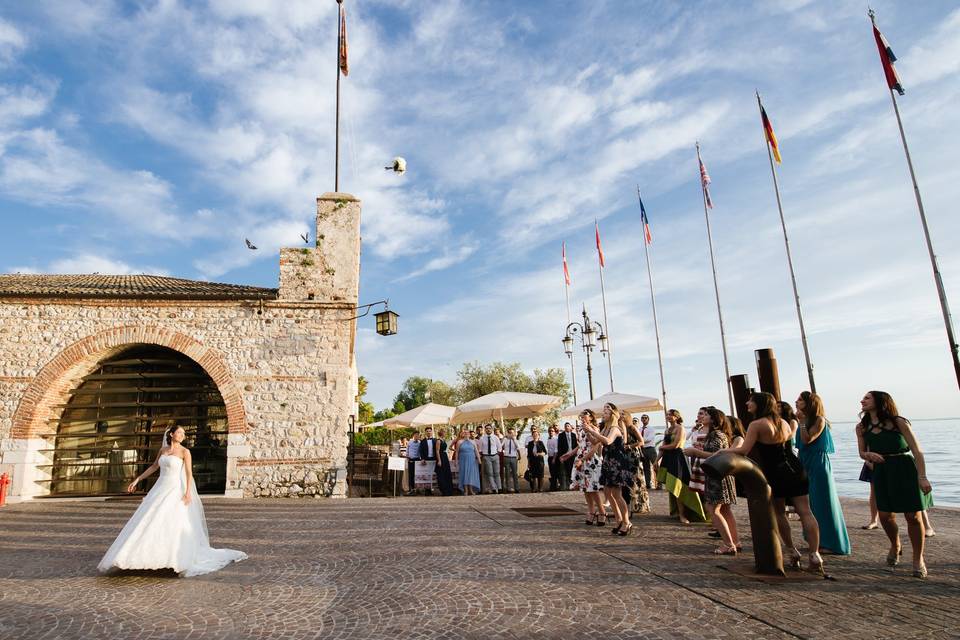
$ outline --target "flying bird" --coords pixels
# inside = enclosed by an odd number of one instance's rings
[[[300,235],[301,239],[303,240],[305,244],[309,244],[309,230],[307,233],[301,234]]]
[[[259,248],[253,244],[252,244],[250,240],[245,238],[245,242],[248,249],[252,250],[256,250]]]

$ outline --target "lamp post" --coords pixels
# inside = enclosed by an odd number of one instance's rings
[[[584,307],[582,311],[583,322],[570,322],[566,329],[566,334],[562,341],[566,355],[572,358],[574,342],[573,335],[579,335],[584,350],[586,354],[586,364],[590,399],[593,400],[594,396],[592,376],[591,352],[599,345],[601,353],[607,354],[609,350],[608,339],[601,324],[590,319]]]

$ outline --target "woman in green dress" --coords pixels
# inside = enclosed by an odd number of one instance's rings
[[[931,484],[926,478],[924,456],[913,432],[909,421],[899,415],[896,405],[890,395],[881,391],[869,391],[861,401],[861,420],[857,427],[858,448],[862,459],[873,464],[872,482],[881,524],[889,539],[891,547],[886,559],[888,566],[896,566],[902,553],[898,527],[895,514],[902,513],[907,521],[908,533],[913,550],[913,576],[926,579],[927,571],[923,556],[925,538],[922,512],[932,505]]]

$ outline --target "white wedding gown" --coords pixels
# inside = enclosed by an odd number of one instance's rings
[[[203,508],[194,484],[190,482],[191,500],[189,506],[183,503],[186,481],[183,459],[174,455],[164,455],[159,458],[160,475],[158,479],[99,563],[98,570],[104,573],[114,568],[138,570],[172,568],[182,576],[194,576],[216,571],[233,562],[247,559],[247,555],[241,551],[211,548]]]

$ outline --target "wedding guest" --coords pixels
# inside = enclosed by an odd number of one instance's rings
[[[429,462],[433,462],[435,471],[437,462],[438,446],[437,439],[433,437],[433,432],[432,427],[427,426],[424,431],[424,438],[420,441],[419,450],[419,462],[420,466],[426,466]],[[432,479],[430,485],[423,487],[424,495],[433,495]]]
[[[738,418],[734,416],[726,416],[732,437],[730,447],[733,448],[738,447],[744,442],[745,430],[742,421]],[[736,496],[742,498],[748,498],[739,479],[734,478],[735,492]],[[719,539],[720,535],[719,532],[715,532],[716,535],[711,536]]]
[[[574,459],[581,443],[578,437],[578,433],[574,431],[570,422],[565,422],[562,432],[558,434],[557,451],[561,463],[560,474],[560,485],[562,490],[569,490],[573,472],[575,461]]]
[[[643,438],[635,420],[628,411],[622,411],[620,415],[620,421],[619,425],[622,431],[626,435],[625,446],[628,460],[633,476],[633,484],[623,487],[623,496],[632,514],[646,514],[650,512],[649,494],[647,488],[649,484],[644,473],[642,448],[643,444]]]
[[[848,555],[851,549],[846,524],[834,482],[830,457],[835,451],[831,425],[826,419],[822,399],[815,393],[804,390],[796,400],[797,414],[803,417],[796,438],[798,453],[808,478],[810,508],[819,525],[821,550],[841,555]]]
[[[454,459],[458,465],[458,486],[463,495],[470,496],[480,491],[480,456],[475,441],[470,436],[471,432],[465,429],[460,432],[454,452]]]
[[[732,452],[750,456],[760,468],[767,480],[772,493],[773,505],[781,539],[791,551],[790,566],[795,569],[801,569],[801,554],[793,542],[790,524],[786,517],[785,500],[790,497],[801,521],[805,537],[809,547],[809,569],[823,574],[823,561],[819,551],[819,527],[811,511],[808,496],[808,483],[800,461],[796,457],[790,444],[790,425],[780,417],[778,403],[771,393],[753,393],[747,401],[747,409],[754,418],[749,424],[743,443],[738,447],[727,449]]]
[[[800,425],[800,422],[798,417],[790,403],[783,401],[779,401],[778,404],[780,412],[781,418],[789,424],[791,429],[791,436],[795,437]]]
[[[683,453],[685,438],[682,416],[678,410],[672,409],[667,412],[668,423],[660,449],[660,457],[658,479],[661,484],[669,493],[670,515],[676,515],[682,524],[690,524],[687,513],[695,514],[699,520],[706,520],[699,494],[690,490],[689,486],[690,476],[689,462]]]
[[[451,496],[453,492],[452,473],[450,460],[448,456],[448,444],[446,440],[446,430],[442,428],[438,430],[437,447],[437,469],[436,473],[438,486],[443,496]]]
[[[548,429],[548,439],[546,445],[548,466],[548,470],[550,475],[549,492],[560,490],[560,476],[558,466],[560,466],[558,452],[558,429],[551,425]]]
[[[505,479],[504,488],[504,493],[519,493],[519,488],[518,466],[519,452],[519,444],[516,438],[516,432],[514,428],[509,428],[506,437],[502,439],[502,452],[503,474]]]
[[[494,434],[492,425],[485,426],[485,433],[480,439],[479,445],[483,468],[483,473],[485,484],[484,493],[499,493],[502,487],[500,483],[500,453],[502,449],[502,444],[500,439]]]
[[[730,475],[719,479],[707,475],[703,497],[709,510],[713,527],[720,533],[722,544],[713,552],[717,555],[736,555],[741,548],[735,519],[731,505],[736,503],[734,482]],[[707,428],[707,435],[702,448],[689,447],[683,452],[688,456],[705,459],[717,452],[729,448],[732,437],[728,420],[722,411],[712,406],[703,409],[698,421]]]
[[[690,480],[689,485],[690,489],[698,494],[702,494],[705,487],[705,475],[701,467],[701,458],[688,456],[688,460],[690,467]],[[704,412],[705,407],[701,407],[695,424],[688,437],[689,442],[688,447],[693,447],[701,450],[707,435],[707,428],[701,423],[700,419]]]
[[[906,521],[913,552],[913,576],[919,578],[926,578],[928,574],[923,556],[925,540],[922,512],[932,505],[931,485],[926,476],[924,455],[908,420],[900,416],[894,400],[887,392],[873,390],[868,392],[861,401],[861,420],[857,427],[858,448],[861,458],[873,464],[872,482],[881,524],[891,544],[886,560],[890,567],[896,566],[902,553],[901,543],[895,514],[902,513]]]
[[[501,450],[498,456],[500,465],[499,468],[499,487],[501,488],[505,487],[505,475],[504,454],[501,446]],[[494,435],[500,439],[502,445],[504,438],[504,433],[500,426],[494,426]]]
[[[642,414],[640,418],[640,426],[639,428],[642,439],[642,446],[641,450],[643,470],[647,490],[659,488],[656,478],[658,471],[656,467],[656,461],[658,456],[655,439],[655,429],[650,426],[650,417],[646,414]]]
[[[602,461],[601,454],[602,447],[598,441],[587,435],[586,426],[596,427],[596,416],[592,410],[587,409],[581,412],[576,436],[578,444],[577,448],[563,455],[575,457],[573,471],[571,489],[575,488],[583,491],[588,509],[588,518],[584,524],[602,526],[606,525],[606,514],[601,494],[600,475]]]
[[[611,403],[605,403],[603,407],[603,421],[600,429],[590,426],[585,426],[586,433],[596,439],[603,447],[600,481],[605,496],[613,508],[618,523],[610,533],[624,536],[628,535],[632,528],[629,506],[623,498],[623,487],[632,486],[634,478],[632,466],[625,445],[625,439],[620,423],[620,411]]]
[[[546,448],[543,442],[541,441],[539,428],[533,427],[530,440],[526,445],[529,480],[531,489],[531,492],[541,492],[544,472],[544,457],[546,454]]]
[[[415,431],[408,442],[407,447],[407,454],[408,496],[414,495],[416,491],[415,482],[415,473],[416,463],[419,459],[419,455],[420,433]]]

